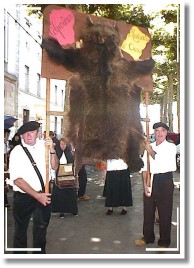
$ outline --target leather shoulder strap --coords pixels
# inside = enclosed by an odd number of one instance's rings
[[[23,149],[29,158],[30,161],[38,176],[41,184],[42,190],[44,193],[45,189],[44,182],[41,174],[36,164],[36,163],[33,158],[28,149],[21,144],[20,144]]]

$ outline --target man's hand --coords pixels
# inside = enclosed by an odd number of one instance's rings
[[[43,205],[46,206],[50,204],[51,202],[51,194],[49,193],[37,193],[37,197],[36,198],[38,201],[39,202]]]
[[[152,149],[152,147],[149,142],[145,142],[145,147],[146,151],[150,154],[148,155],[151,155],[152,158],[155,159],[156,152]]]
[[[35,191],[25,180],[21,178],[16,178],[18,179],[14,180],[14,184],[22,190],[34,198],[38,201],[43,205],[45,206],[50,204],[51,202],[51,194],[49,193],[43,193]]]
[[[55,144],[54,144],[52,139],[49,137],[48,136],[45,140],[45,145],[46,143],[47,147],[48,145],[51,153],[55,152],[54,148],[55,146]]]
[[[151,187],[148,187],[145,183],[144,185],[144,192],[147,197],[150,197],[151,195]]]
[[[147,182],[148,184],[148,172],[147,171],[143,171],[142,174],[143,184],[144,188],[144,192],[147,197],[150,197],[151,195],[151,188],[152,187],[148,186]]]

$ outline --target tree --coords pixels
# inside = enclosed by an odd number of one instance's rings
[[[137,5],[129,4],[125,5],[119,4],[106,4],[108,5],[101,4],[103,5],[95,4],[61,4],[56,4],[56,5],[67,8],[80,11],[81,12],[91,14],[98,16],[102,16],[109,19],[117,20],[121,20],[131,24],[147,28],[151,27],[150,26],[150,22],[152,18],[152,16],[144,14],[142,5]],[[40,11],[35,9],[27,11],[29,15],[33,14],[37,14],[39,18],[42,18],[42,16],[44,9],[49,5],[45,4],[29,4],[28,7],[40,7],[41,9]]]
[[[179,37],[179,29],[180,5],[174,4],[167,5],[166,8],[149,14],[145,14],[144,9],[144,5],[140,4],[138,5],[128,4],[124,5],[120,4],[107,4],[109,5],[101,4],[78,4],[74,5],[68,4],[60,5],[60,6],[99,16],[115,20],[121,20],[130,24],[140,26],[145,28],[149,28],[152,38],[152,56],[156,62],[156,66],[153,72],[154,90],[150,95],[150,100],[151,104],[158,103],[161,105],[161,120],[168,122],[172,131],[172,120],[171,116],[172,112],[172,101],[177,101],[178,113],[177,111],[179,125],[180,127],[180,98],[179,61],[179,51],[176,44],[180,42]],[[41,11],[31,10],[29,12],[30,14],[37,13],[40,18],[44,10],[47,5],[43,4],[38,4],[36,5],[28,5],[28,7],[37,6],[41,7]],[[167,29],[171,25],[174,31],[170,34]],[[163,26],[157,27],[161,23],[155,23],[159,21],[163,22]],[[144,99],[144,94],[142,94],[142,102]]]
[[[155,81],[156,91],[158,85],[160,88],[162,105],[164,114],[162,119],[169,123],[170,131],[173,131],[172,116],[172,102],[177,101],[178,130],[179,131],[180,127],[180,89],[179,66],[179,45],[177,49],[177,44],[180,42],[179,37],[179,14],[180,5],[168,5],[169,10],[161,10],[160,13],[161,18],[164,20],[164,26],[158,29],[155,29],[152,36],[152,42],[153,46],[154,56],[159,58],[163,58],[163,62],[158,60],[155,70],[157,76],[166,77],[166,79],[162,78],[164,83],[159,83]],[[171,34],[166,31],[166,27],[172,24],[173,31]],[[161,92],[161,86],[163,87],[163,91]]]

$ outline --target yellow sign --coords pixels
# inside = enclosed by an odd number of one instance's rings
[[[126,39],[124,40],[122,44],[121,49],[132,56],[134,60],[138,60],[150,39],[147,35],[141,32],[137,26],[133,26],[130,31],[127,35]]]

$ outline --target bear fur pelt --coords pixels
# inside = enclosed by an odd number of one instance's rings
[[[78,75],[73,76],[68,82],[70,89],[70,103],[69,120],[70,126],[68,135],[71,142],[76,146],[76,167],[80,167],[82,163],[87,163],[88,159],[104,160],[121,158],[127,163],[131,171],[135,172],[140,170],[143,165],[140,155],[140,148],[144,140],[143,130],[141,125],[139,108],[142,89],[137,85],[136,81],[145,75],[151,74],[155,62],[151,58],[143,61],[128,61],[122,57],[119,46],[119,33],[112,25],[107,22],[102,21],[94,24],[90,23],[81,36],[82,42],[81,48],[63,48],[54,38],[47,38],[43,39],[42,46],[47,52],[50,58],[55,62],[62,65],[68,70]]]

